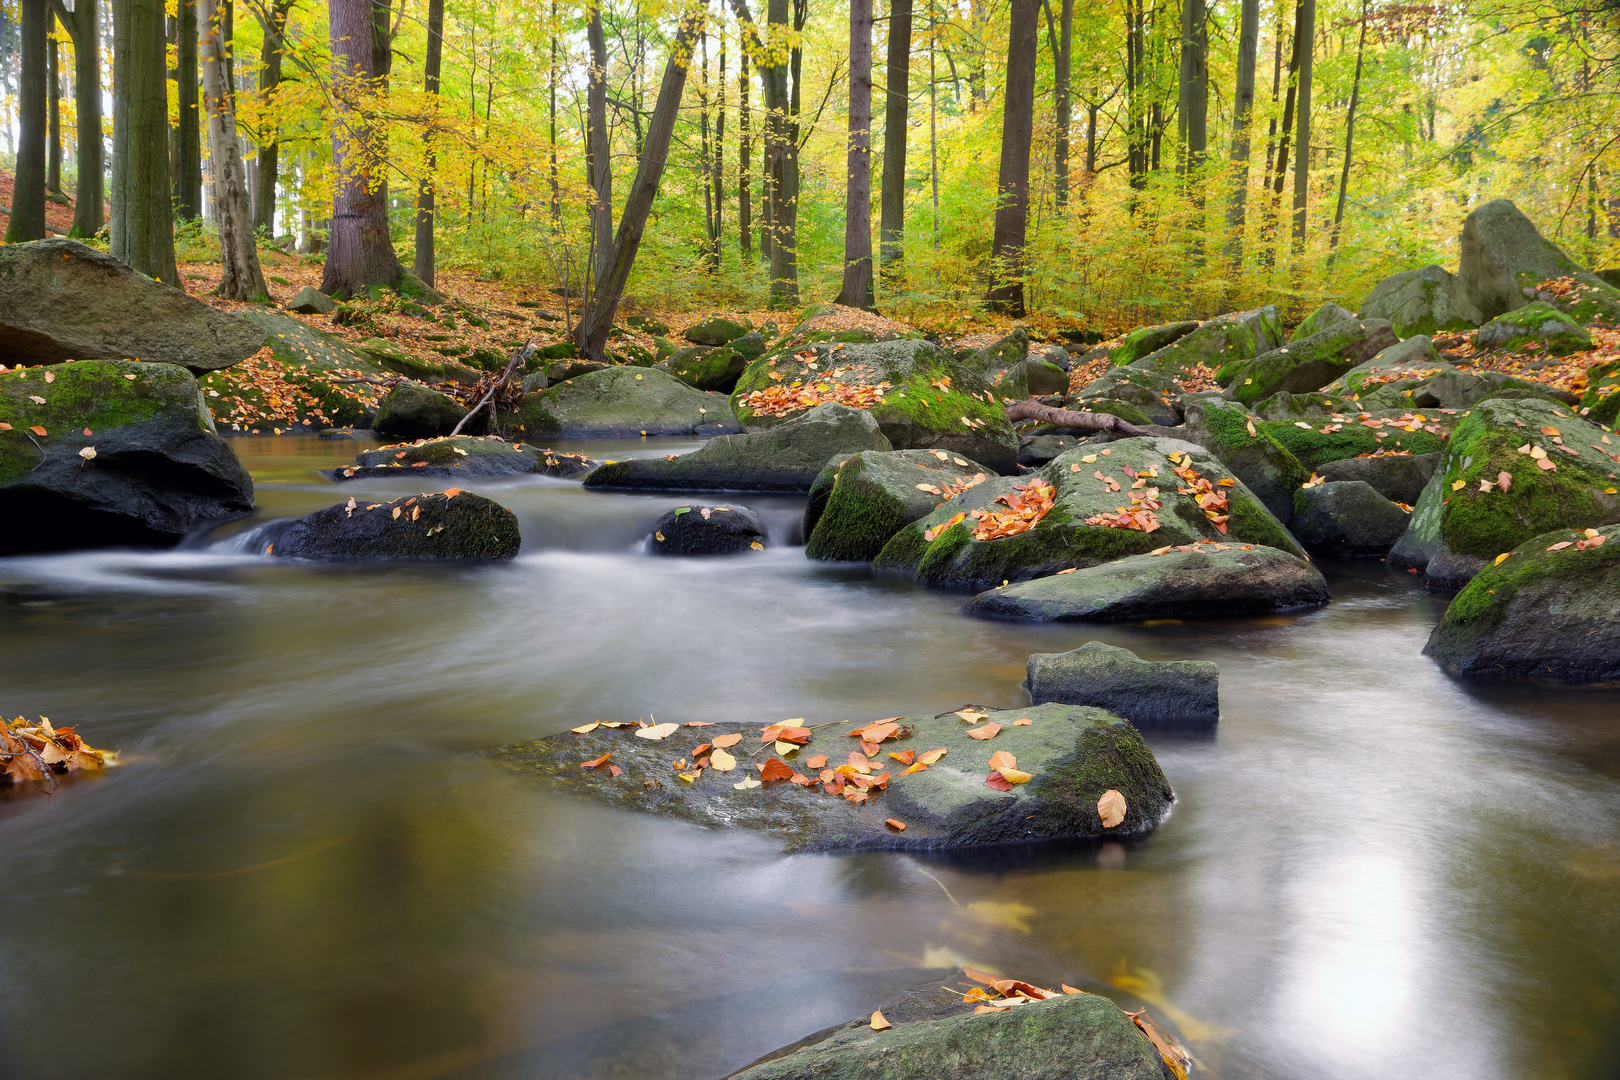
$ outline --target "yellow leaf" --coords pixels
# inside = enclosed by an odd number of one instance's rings
[[[1451,485],[1452,490],[1456,491],[1460,490],[1466,486],[1466,481],[1459,479]]]
[[[600,726],[600,723],[594,721],[582,726],[571,728],[572,732],[580,734],[586,734]]]
[[[931,765],[936,763],[948,753],[947,748],[939,748],[918,755],[917,761],[925,765]]]
[[[655,539],[660,542],[664,542],[665,538],[661,531],[655,531]]]
[[[1149,553],[1152,556],[1161,556],[1169,552],[1173,549],[1173,546],[1168,545],[1155,549]]]
[[[881,1011],[875,1011],[871,1014],[870,1025],[873,1030],[880,1031],[891,1029],[893,1025],[883,1017]]]
[[[392,518],[397,519],[401,516],[402,508],[395,506],[392,511]]]
[[[1032,778],[1032,774],[1027,772],[1011,768],[1001,768],[998,771],[1003,779],[1012,784],[1022,784],[1027,782]]]
[[[1495,559],[1493,564],[1498,566],[1511,557],[1512,552],[1507,552],[1498,555]]]
[[[762,782],[756,778],[750,777],[745,777],[744,779],[733,785],[734,789],[739,790],[748,790],[754,788],[762,787]]]
[[[1108,789],[1100,798],[1098,804],[1098,810],[1104,828],[1113,828],[1122,822],[1125,816],[1127,808],[1125,799],[1121,793],[1114,789]]]
[[[780,741],[775,741],[774,748],[778,754],[785,757],[795,753],[799,748],[798,744]]]
[[[1081,461],[1089,464],[1097,461],[1097,454],[1090,454],[1092,455],[1087,455],[1081,458]]]
[[[723,749],[714,749],[710,756],[711,767],[722,772],[728,772],[734,770],[737,764],[735,757]]]
[[[757,541],[750,544],[752,550],[760,551],[764,550],[764,545]]]
[[[655,741],[664,739],[678,730],[679,725],[675,723],[663,723],[640,728],[634,732],[634,736]]]

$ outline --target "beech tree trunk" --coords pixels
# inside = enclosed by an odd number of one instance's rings
[[[260,134],[255,166],[256,180],[252,188],[253,200],[252,224],[255,232],[262,231],[274,237],[275,192],[279,174],[279,142],[277,129],[273,127]],[[269,12],[271,19],[267,26],[262,19],[263,43],[260,56],[259,89],[261,99],[267,102],[273,101],[282,76],[285,25],[293,0],[274,0]]]
[[[880,205],[879,260],[882,267],[894,267],[901,261],[903,250],[906,169],[909,105],[909,79],[913,9],[913,0],[890,0],[885,103],[885,124]]]
[[[175,216],[179,221],[202,217],[202,202],[200,118],[198,108],[199,20],[196,0],[178,0],[176,55],[177,119],[175,132],[173,189],[175,205]]]
[[[164,7],[162,0],[114,0],[114,138],[112,163],[110,253],[134,269],[179,288],[173,241],[173,217],[169,174]]]
[[[1315,26],[1315,0],[1300,0],[1300,29],[1296,37],[1296,52],[1300,58],[1298,78],[1298,125],[1293,192],[1293,237],[1296,247],[1302,246],[1306,233],[1310,158],[1311,116],[1312,62]]]
[[[1335,259],[1347,198],[1348,186],[1353,157],[1353,138],[1363,64],[1365,43],[1370,12],[1368,0],[1363,0],[1356,64],[1348,110],[1344,152],[1336,210],[1330,240],[1327,267],[1331,268]],[[1589,220],[1589,232],[1595,237],[1595,217]]]
[[[392,245],[387,216],[386,165],[376,149],[371,121],[367,113],[378,75],[373,43],[374,16],[372,0],[329,0],[330,47],[333,59],[332,97],[334,104],[333,154],[335,174],[334,199],[321,292],[344,299],[376,285],[395,286],[403,271]]]
[[[761,256],[769,259],[771,282],[771,306],[779,308],[797,305],[796,230],[797,200],[799,178],[795,91],[789,92],[789,72],[797,63],[798,50],[794,48],[785,63],[773,63],[760,68],[765,107],[762,218],[760,238]],[[746,0],[730,0],[730,5],[739,22],[745,47],[760,55],[767,54]],[[789,0],[768,0],[768,23],[789,26]]]
[[[61,91],[59,65],[60,59],[57,39],[50,34],[54,17],[47,6],[47,52],[46,63],[48,88],[46,189],[58,202],[63,201],[61,190],[62,142],[61,135]]]
[[[94,236],[105,224],[101,95],[100,70],[100,29],[96,0],[76,0],[75,9],[70,13],[61,0],[51,0],[57,21],[67,30],[74,49],[74,90],[76,125],[75,159],[77,170],[73,223],[68,236],[82,238]]]
[[[869,310],[874,307],[870,211],[871,157],[871,70],[872,0],[849,0],[850,12],[849,22],[850,78],[848,109],[848,141],[846,163],[846,217],[842,286],[835,303]]]
[[[221,246],[222,278],[217,294],[228,300],[251,301],[267,297],[267,290],[256,252],[245,173],[239,147],[233,105],[225,90],[224,40],[216,0],[195,0],[200,32],[198,60],[202,74],[212,162],[214,214]]]
[[[1054,28],[1050,3],[1043,1],[1054,64],[1054,163],[1055,183],[1054,200],[1057,211],[1061,216],[1067,204],[1070,184],[1069,159],[1070,155],[1072,100],[1072,81],[1071,77],[1073,0],[1061,0],[1060,28]]]
[[[415,227],[414,275],[427,285],[434,286],[436,269],[434,249],[436,156],[434,145],[435,133],[431,126],[424,138],[426,148],[423,176],[419,182]],[[436,111],[441,78],[444,0],[429,0],[427,23],[427,40],[424,63],[424,91],[433,97]],[[551,180],[556,183],[555,172]]]
[[[1183,163],[1188,175],[1194,174],[1203,163],[1207,148],[1208,79],[1207,52],[1207,16],[1205,0],[1182,0],[1180,58],[1178,86],[1178,124],[1183,141],[1184,155]]]
[[[590,6],[586,25],[590,56],[587,90],[588,127],[586,144],[587,178],[593,193],[589,216],[591,227],[591,261],[589,271],[589,284],[603,276],[609,259],[612,242],[613,219],[611,157],[606,111],[607,50],[601,23],[601,11],[598,3]]]
[[[1241,264],[1245,223],[1250,151],[1250,130],[1254,103],[1259,11],[1259,0],[1242,0],[1236,79],[1232,139],[1230,157],[1232,186],[1227,209],[1228,238],[1226,248],[1227,261],[1234,266]]]
[[[750,173],[751,166],[750,61],[745,44],[740,49],[739,100],[738,201],[739,249],[744,258],[751,256],[753,251],[752,234],[751,178]]]
[[[1023,281],[1029,200],[1029,162],[1032,142],[1038,0],[1012,0],[1004,99],[1004,116],[997,190],[998,195],[992,248],[994,281],[986,300],[995,309],[1019,318],[1025,314]]]
[[[5,236],[6,243],[40,240],[45,237],[47,91],[47,29],[50,18],[48,0],[21,0],[18,111],[19,142],[17,148],[12,205]]]

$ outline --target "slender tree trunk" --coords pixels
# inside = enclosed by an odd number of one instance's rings
[[[423,139],[426,147],[423,175],[419,181],[415,228],[414,274],[427,285],[434,286],[436,274],[435,253],[435,191],[436,175],[436,120]],[[428,0],[427,39],[424,57],[424,91],[433,98],[436,119],[441,76],[444,0]]]
[[[1296,248],[1302,248],[1307,229],[1307,207],[1310,165],[1312,62],[1315,28],[1315,0],[1301,0],[1301,28],[1296,40],[1300,56],[1298,78],[1298,130],[1296,142],[1293,194],[1293,237]]]
[[[66,202],[61,190],[61,171],[62,161],[60,60],[58,42],[53,33],[54,14],[47,9],[47,35],[48,123],[46,176],[46,188],[54,201]]]
[[[998,178],[993,247],[994,283],[986,298],[993,308],[1021,318],[1025,313],[1023,281],[1029,200],[1029,163],[1032,140],[1038,0],[1011,0],[1002,139]]]
[[[739,249],[745,259],[752,255],[753,246],[752,239],[751,190],[750,95],[749,55],[745,47],[740,47],[739,102],[738,207]]]
[[[335,297],[348,297],[377,285],[395,287],[403,272],[391,241],[387,216],[386,163],[377,151],[369,109],[380,81],[374,39],[375,16],[371,0],[329,0],[329,35],[333,65],[332,94],[335,106],[333,120],[334,198],[321,291]]]
[[[114,139],[112,164],[110,254],[152,278],[179,287],[175,263],[167,139],[166,70],[164,12],[162,0],[114,0]]]
[[[176,219],[191,220],[202,216],[201,120],[198,103],[198,57],[199,25],[197,0],[178,0],[176,65],[177,111],[173,187]]]
[[[703,198],[705,241],[701,261],[705,270],[712,275],[718,270],[712,257],[716,246],[715,189],[713,182],[713,160],[710,133],[710,101],[708,91],[709,71],[707,49],[707,33],[699,34],[699,45],[701,53],[701,75],[698,86],[699,106],[699,168]]]
[[[1207,148],[1208,73],[1207,58],[1207,14],[1204,0],[1181,0],[1181,21],[1180,64],[1178,84],[1178,123],[1183,139],[1184,156],[1183,163],[1189,175],[1195,174],[1203,163]]]
[[[279,140],[277,128],[273,125],[260,133],[255,165],[256,181],[253,186],[253,228],[273,237],[277,186],[279,175]],[[285,44],[284,39],[285,25],[293,0],[275,0],[269,9],[270,21],[267,25],[261,20],[263,39],[260,57],[259,89],[262,100],[273,105],[281,79]]]
[[[1265,230],[1267,234],[1265,261],[1268,266],[1274,262],[1278,235],[1281,194],[1286,182],[1290,146],[1293,130],[1297,84],[1296,80],[1300,48],[1300,28],[1305,0],[1296,0],[1294,33],[1285,88],[1283,117],[1278,129],[1279,137],[1267,203]]]
[[[848,140],[846,166],[846,217],[842,286],[835,303],[869,310],[874,307],[870,208],[871,74],[872,0],[849,0],[850,85],[848,107]]]
[[[49,0],[21,0],[18,111],[19,142],[17,147],[12,204],[5,236],[6,243],[40,240],[45,237],[47,91],[46,69],[48,25],[50,21]]]
[[[75,160],[77,171],[73,222],[68,235],[81,238],[94,236],[105,223],[104,213],[103,138],[101,129],[100,30],[96,0],[77,0],[74,11],[69,12],[59,0],[54,0],[53,7],[57,19],[69,33],[74,53],[74,88],[76,131]]]
[[[1353,156],[1353,140],[1356,112],[1359,101],[1359,88],[1363,66],[1364,50],[1370,11],[1367,0],[1363,0],[1361,13],[1356,65],[1348,110],[1344,154],[1336,209],[1330,240],[1330,251],[1326,266],[1331,269],[1336,255],[1347,198],[1348,186]],[[1590,230],[1595,237],[1595,228]]]
[[[1055,203],[1058,214],[1062,214],[1068,202],[1070,183],[1069,159],[1070,155],[1072,104],[1072,85],[1071,76],[1073,0],[1062,0],[1058,30],[1053,28],[1050,2],[1044,3],[1054,62],[1054,143]]]
[[[909,85],[913,0],[890,0],[885,105],[885,124],[880,212],[880,266],[893,267],[900,262],[903,252],[906,172],[909,111]]]
[[[1250,150],[1250,134],[1255,88],[1259,11],[1259,0],[1242,0],[1230,160],[1231,164],[1231,188],[1227,211],[1228,236],[1225,257],[1234,268],[1241,263],[1245,222]]]
[[[231,102],[225,92],[224,43],[216,0],[194,0],[201,33],[198,59],[204,85],[204,99],[208,121],[213,180],[213,205],[221,246],[222,279],[217,293],[227,300],[250,301],[266,297],[267,290],[255,249],[249,199]]]
[[[551,22],[549,42],[548,103],[549,125],[549,145],[550,219],[553,232],[559,231],[561,224],[560,179],[557,152],[557,112],[556,108],[558,63],[557,58],[557,20],[558,16],[556,0],[553,0],[551,7]]]
[[[1148,139],[1146,123],[1145,64],[1145,48],[1142,0],[1126,0],[1126,63],[1128,163],[1129,186],[1136,190],[1145,190],[1148,170],[1147,151]]]
[[[714,232],[711,259],[717,273],[721,267],[722,253],[724,190],[724,137],[726,114],[726,43],[723,23],[720,29],[720,41],[717,78],[718,97],[714,144],[713,187],[714,219]]]
[[[601,22],[600,4],[593,4],[589,9],[586,28],[590,55],[587,89],[588,128],[587,133],[587,178],[593,194],[590,210],[591,234],[591,259],[589,283],[593,283],[604,274],[611,249],[613,226],[611,155],[606,113],[607,50]]]
[[[932,209],[932,247],[936,251],[940,248],[939,225],[939,187],[937,123],[937,82],[936,59],[937,29],[933,0],[929,0],[929,134],[930,178]]]

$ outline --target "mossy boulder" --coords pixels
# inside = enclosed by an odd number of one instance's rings
[[[406,438],[428,438],[450,434],[467,414],[467,410],[448,395],[416,383],[403,382],[394,387],[379,404],[374,424],[376,430],[385,434]]]
[[[1357,319],[1354,313],[1330,301],[1317,306],[1287,337],[1290,342],[1304,340],[1335,324]]]
[[[547,363],[544,368],[546,383],[541,387],[555,385],[580,376],[607,369],[609,365],[597,361],[574,359],[563,359]]]
[[[377,504],[354,500],[265,529],[260,535],[261,553],[273,557],[315,559],[324,561],[417,560],[507,560],[517,555],[520,545],[518,521],[512,511],[485,497],[466,492],[416,495]]]
[[[285,309],[292,312],[315,315],[331,315],[336,309],[338,303],[311,286],[304,286],[293,299],[285,305]]]
[[[1389,501],[1412,505],[1417,502],[1439,463],[1440,452],[1422,454],[1387,454],[1374,457],[1353,457],[1321,464],[1315,471],[1327,482],[1364,482]]]
[[[1537,301],[1498,316],[1480,328],[1476,336],[1476,344],[1482,348],[1499,348],[1515,350],[1531,349],[1544,350],[1548,355],[1561,356],[1591,348],[1593,343],[1590,333],[1572,318],[1544,301]]]
[[[1192,443],[1170,438],[1132,437],[1103,446],[1084,445],[1063,453],[1036,474],[1055,487],[1054,507],[1030,530],[1000,539],[976,540],[972,517],[935,533],[931,541],[924,536],[961,513],[1001,510],[996,498],[1033,479],[993,478],[966,491],[895,534],[874,561],[874,568],[898,571],[931,585],[965,587],[978,592],[1006,581],[1021,581],[1144,553],[1165,545],[1194,543],[1204,539],[1273,546],[1303,556],[1303,551],[1263,503],[1210,452]],[[1168,455],[1185,455],[1199,475],[1216,485],[1223,481],[1230,506],[1225,536],[1188,495],[1181,495]],[[1134,506],[1127,494],[1134,476],[1147,481],[1137,494],[1157,486],[1163,504],[1155,513],[1159,528],[1152,532],[1086,524],[1087,519]],[[1096,478],[1097,472],[1114,479],[1118,490]]]
[[[1294,494],[1309,477],[1309,473],[1296,456],[1245,414],[1239,406],[1223,400],[1205,399],[1189,404],[1185,428],[1178,435],[1207,449],[1252,492],[1280,522],[1288,523],[1294,512]],[[1256,434],[1248,432],[1252,423]]]
[[[1132,362],[1130,366],[1177,375],[1191,372],[1198,364],[1214,370],[1236,361],[1249,360],[1279,347],[1284,341],[1284,335],[1275,305],[1268,305],[1251,311],[1229,313],[1204,322],[1197,328],[1167,345]]]
[[[825,403],[786,423],[772,428],[715,438],[691,453],[663,458],[639,458],[605,464],[586,479],[586,488],[643,489],[694,491],[728,490],[806,492],[832,458],[892,448],[869,412]]]
[[[219,436],[195,378],[179,365],[112,361],[81,361],[0,372],[0,522],[0,555],[117,545],[170,546],[204,523],[241,518],[253,509],[253,483],[228,442]]]
[[[993,393],[1003,401],[1013,401],[1056,394],[1061,395],[1067,392],[1069,384],[1068,373],[1063,369],[1042,359],[1027,357],[1000,373],[993,381]]]
[[[366,403],[370,391],[356,384],[338,384],[333,379],[361,376],[378,377],[389,371],[354,349],[343,339],[279,312],[251,309],[243,311],[241,316],[265,332],[265,341],[281,378],[313,398],[310,423],[370,426],[374,410]],[[238,371],[219,371],[200,376],[199,382],[218,410],[217,416],[223,423],[227,416],[270,416],[278,411],[269,401],[273,385]]]
[[[628,315],[625,319],[626,325],[634,329],[649,335],[667,335],[670,331],[668,324],[656,316],[642,313]]]
[[[812,484],[804,520],[807,558],[838,561],[871,561],[888,540],[904,526],[930,513],[946,497],[943,493],[947,485],[982,482],[988,470],[967,458],[941,451],[911,449],[895,451],[866,451],[830,460]]]
[[[1028,658],[1026,686],[1034,704],[1053,702],[1100,707],[1141,727],[1161,724],[1212,726],[1219,720],[1218,665],[1205,661],[1145,661],[1129,650],[1094,641],[1064,653],[1035,653]]]
[[[360,453],[354,465],[337,468],[330,475],[337,481],[399,476],[446,478],[455,477],[462,481],[534,474],[562,477],[579,476],[600,464],[583,455],[555,451],[506,441],[498,436],[463,436],[451,438],[435,438],[413,443],[380,447]]]
[[[1293,393],[1282,391],[1252,405],[1254,417],[1267,420],[1293,420],[1326,416],[1336,413],[1357,413],[1362,409],[1354,400],[1320,392],[1306,393]]]
[[[722,346],[749,333],[753,328],[751,322],[743,317],[732,318],[720,315],[711,315],[689,327],[684,333],[685,338],[694,344],[715,347]]]
[[[360,343],[359,348],[366,358],[379,367],[425,383],[452,382],[468,386],[475,385],[483,375],[478,370],[448,358],[433,360],[424,359],[401,349],[383,338],[367,338]]]
[[[181,290],[134,271],[127,264],[75,240],[55,238],[0,246],[0,361],[8,365],[52,364],[65,360],[127,359],[181,366],[197,374],[233,366],[257,352],[265,343],[264,331],[242,317],[204,304]]]
[[[863,325],[852,327],[848,325],[850,316],[859,314],[856,310],[831,304],[812,304],[805,308],[798,323],[771,343],[771,354],[788,355],[808,345],[821,344],[859,344],[921,338],[922,332],[896,325],[874,327]],[[768,341],[776,335],[775,324],[767,323],[759,329]]]
[[[1079,445],[1080,441],[1076,436],[1052,434],[1021,436],[1018,462],[1021,466],[1034,467],[1044,465],[1062,453]]]
[[[1472,676],[1525,678],[1577,682],[1620,682],[1620,526],[1610,525],[1588,536],[1585,530],[1559,530],[1535,536],[1514,549],[1502,563],[1484,567],[1455,598],[1432,633],[1424,651],[1452,671]],[[1588,546],[1599,537],[1601,546]]]
[[[1614,428],[1620,413],[1620,361],[1607,361],[1589,366],[1586,371],[1588,388],[1579,405],[1582,415],[1592,422]]]
[[[700,435],[709,437],[742,431],[724,395],[702,392],[657,369],[613,367],[570,378],[541,392],[526,394],[516,418],[526,438],[658,435]]]
[[[895,763],[889,786],[860,805],[815,785],[807,787],[780,780],[741,790],[735,786],[772,755],[746,756],[762,743],[760,725],[723,724],[679,731],[659,742],[635,737],[632,726],[562,734],[504,748],[494,755],[518,771],[622,809],[663,814],[721,829],[752,828],[781,838],[787,851],[957,848],[1022,841],[1126,835],[1152,829],[1164,816],[1175,797],[1150,750],[1132,724],[1101,709],[1051,704],[985,715],[984,722],[1004,725],[992,742],[968,738],[969,724],[955,714],[903,718],[911,734],[882,744],[884,752],[944,748],[948,753],[926,769],[905,776]],[[680,779],[672,760],[693,761],[698,746],[735,731],[744,741],[732,751],[739,767],[727,772],[708,767],[691,783]],[[801,759],[825,753],[835,767],[860,745],[836,727],[815,729],[810,743],[785,760],[790,767],[804,771]],[[1032,778],[1004,792],[987,787],[990,754],[1007,751]],[[1098,799],[1110,788],[1122,792],[1128,809],[1123,823],[1104,829],[1097,808]],[[613,778],[605,767],[584,770],[580,764],[610,753],[623,774]],[[885,826],[887,817],[906,823],[903,833]],[[1015,727],[1012,722],[1026,716],[1033,723]]]
[[[1028,354],[1030,342],[1027,332],[1020,327],[1003,334],[985,334],[969,336],[958,341],[951,348],[951,354],[957,362],[991,380],[1024,360]]]
[[[687,556],[730,554],[765,548],[766,532],[757,514],[748,508],[726,505],[691,504],[667,511],[656,523],[647,541],[647,551],[652,554]]]
[[[1542,236],[1531,221],[1508,199],[1496,199],[1481,205],[1466,217],[1461,236],[1461,261],[1459,277],[1466,292],[1482,314],[1481,322],[1511,312],[1539,299],[1550,300],[1583,325],[1597,322],[1620,325],[1620,292],[1579,265],[1554,244]],[[1539,295],[1543,283],[1568,278],[1573,288],[1563,295]]]
[[[1442,449],[1449,430],[1458,417],[1390,411],[1364,414],[1342,414],[1346,419],[1319,418],[1315,421],[1256,421],[1256,430],[1274,439],[1295,456],[1306,470],[1315,471],[1326,463],[1367,454],[1406,452],[1417,454],[1431,453]]]
[[[1298,609],[1328,603],[1329,592],[1322,574],[1301,556],[1261,545],[1200,542],[1155,555],[1148,553],[990,589],[970,599],[962,612],[979,617],[1021,620],[1102,622],[1168,618],[1240,616]]]
[[[678,351],[659,365],[681,381],[699,390],[729,394],[751,360],[727,345],[717,347],[698,346]]]
[[[1335,323],[1311,336],[1274,349],[1246,363],[1236,362],[1225,365],[1217,372],[1216,380],[1226,388],[1225,397],[1251,404],[1279,392],[1306,393],[1321,390],[1339,377],[1398,341],[1386,321],[1353,319]]]
[[[1361,304],[1356,316],[1363,319],[1375,318],[1388,320],[1400,338],[1445,332],[1471,330],[1486,320],[1458,277],[1438,265],[1431,265],[1397,273],[1382,279]]]
[[[1323,392],[1332,395],[1352,397],[1369,395],[1382,386],[1397,383],[1405,385],[1424,384],[1439,373],[1458,370],[1452,365],[1443,361],[1428,335],[1418,334],[1386,347],[1373,356],[1339,375],[1323,388]]]
[[[1115,347],[1108,352],[1110,366],[1127,365],[1171,344],[1197,329],[1200,324],[1196,321],[1183,321],[1170,324],[1138,328],[1126,334]]]
[[[1114,368],[1065,400],[1065,407],[1070,409],[1098,411],[1093,402],[1116,401],[1133,406],[1155,424],[1174,426],[1182,423],[1181,386],[1171,374],[1128,366]]]
[[[863,344],[813,344],[792,354],[770,353],[749,364],[731,397],[738,419],[751,428],[776,425],[798,414],[768,415],[755,410],[770,387],[889,386],[869,409],[894,448],[942,449],[980,462],[996,471],[1009,472],[1016,466],[1019,441],[987,382],[936,345],[920,340],[896,340]]]
[[[1352,480],[1324,483],[1294,492],[1294,511],[1291,530],[1305,547],[1320,554],[1343,556],[1385,556],[1403,536],[1408,524],[1408,514],[1364,481]]]

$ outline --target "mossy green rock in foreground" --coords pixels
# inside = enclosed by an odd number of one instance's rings
[[[516,418],[525,437],[592,437],[652,435],[697,435],[709,437],[742,431],[724,395],[698,391],[665,372],[653,368],[613,367],[578,376],[539,392],[527,394]]]
[[[896,534],[874,560],[874,568],[900,571],[931,585],[965,587],[980,591],[1007,581],[1023,581],[1073,567],[1084,567],[1143,553],[1162,546],[1209,540],[1266,545],[1304,556],[1296,541],[1249,489],[1204,448],[1172,438],[1133,437],[1102,446],[1090,443],[1066,452],[1040,469],[1037,475],[1051,483],[1056,491],[1054,507],[1032,529],[1006,538],[980,541],[973,538],[971,517],[925,540],[925,531],[940,526],[959,513],[1003,510],[996,498],[1035,478],[992,478],[949,501]],[[1170,453],[1187,454],[1197,472],[1213,484],[1227,478],[1234,486],[1215,488],[1226,493],[1230,504],[1227,536],[1223,537],[1190,495],[1177,494],[1180,483],[1167,459]],[[1127,494],[1135,480],[1127,467],[1147,481],[1138,494],[1157,486],[1163,506],[1155,513],[1161,527],[1153,532],[1085,524],[1087,519],[1134,505]],[[1095,476],[1098,472],[1120,485],[1116,491]]]
[[[1163,818],[1175,796],[1152,754],[1133,725],[1100,709],[1052,704],[988,714],[984,722],[1005,725],[993,740],[969,739],[970,725],[955,714],[902,720],[914,728],[911,736],[882,743],[874,772],[890,771],[890,786],[860,806],[817,785],[806,787],[783,780],[741,790],[735,787],[775,753],[761,750],[761,726],[725,724],[685,729],[657,742],[633,736],[634,727],[598,728],[584,736],[569,732],[504,748],[495,755],[517,770],[537,776],[562,789],[620,808],[665,814],[713,827],[757,829],[780,837],[788,851],[962,847],[1022,841],[1120,835],[1148,830]],[[830,769],[844,764],[860,744],[848,736],[851,726],[814,727],[813,740],[785,761],[804,775],[814,773],[801,761],[825,753]],[[692,762],[695,748],[730,732],[742,732],[743,741],[729,750],[738,763],[732,772],[706,768],[694,782],[682,781],[672,761]],[[998,750],[1012,754],[1032,779],[1003,793],[987,786],[989,756]],[[1123,823],[1105,830],[1097,811],[1097,800],[1110,788],[1122,792],[1128,809]],[[906,766],[883,755],[912,749],[920,753],[943,747],[948,753],[925,770],[902,776]],[[613,754],[600,768],[584,769],[580,763]],[[888,817],[907,825],[902,833],[884,825]],[[611,777],[607,764],[619,765],[624,774]],[[1013,727],[1013,721],[1026,716],[1033,724]]]
[[[888,383],[881,400],[868,408],[895,449],[940,449],[970,458],[1000,472],[1010,472],[1016,466],[1018,439],[986,380],[976,372],[931,342],[907,339],[863,344],[816,344],[792,353],[771,353],[753,361],[738,382],[732,398],[737,417],[750,428],[775,426],[799,413],[768,417],[751,409],[747,395],[775,386],[790,387],[795,383],[813,385],[873,386]]]
[[[1213,726],[1219,719],[1218,665],[1207,661],[1144,661],[1131,651],[1094,640],[1076,649],[1062,653],[1034,653],[1028,659],[1026,686],[1035,704],[1054,702],[1103,708],[1138,725],[1157,723],[1180,725]]]
[[[1431,636],[1424,651],[1453,671],[1469,675],[1538,678],[1573,682],[1620,681],[1620,525],[1594,530],[1604,541],[1601,546],[1576,549],[1575,544],[1593,542],[1584,531],[1564,530],[1538,535],[1516,548],[1505,562],[1484,567],[1455,598]]]
[[[476,479],[536,474],[560,477],[575,477],[596,467],[598,463],[582,455],[555,451],[507,441],[497,436],[455,436],[381,447],[359,453],[354,465],[336,469],[330,474],[334,480],[393,476]]]
[[[202,524],[242,517],[253,510],[253,483],[229,443],[218,435],[195,378],[177,365],[110,361],[80,361],[43,367],[18,368],[0,375],[0,532],[0,554],[118,545],[171,545]]]
[[[1369,414],[1341,413],[1343,421],[1320,417],[1313,422],[1297,421],[1256,421],[1257,431],[1274,439],[1296,457],[1306,470],[1315,470],[1326,463],[1376,453],[1399,453],[1426,454],[1442,449],[1450,426],[1458,422],[1456,417],[1426,413],[1418,421],[1410,411],[1390,411]]]
[[[1398,342],[1388,323],[1381,320],[1357,320],[1337,322],[1307,338],[1295,341],[1262,354],[1251,361],[1228,363],[1218,372],[1216,378],[1224,386],[1226,399],[1252,404],[1278,392],[1307,393],[1322,389],[1338,377]]]
[[[930,513],[945,497],[942,490],[951,483],[968,483],[987,474],[983,465],[944,451],[916,450],[869,451],[829,462],[812,485],[804,522],[807,558],[849,561],[871,561],[900,528]]]
[[[266,529],[261,535],[263,555],[332,561],[409,559],[432,560],[503,560],[515,557],[521,544],[517,519],[510,510],[486,498],[465,492],[417,495],[379,503],[362,502],[357,499]]]
[[[963,1012],[939,1018],[900,1023],[901,1011],[884,1009],[894,1026],[886,1031],[874,1031],[867,1017],[816,1033],[779,1056],[773,1055],[726,1080],[989,1080],[1162,1080],[1169,1075],[1157,1052],[1120,1007],[1099,994],[1072,994],[1013,1007],[1004,1012]]]

